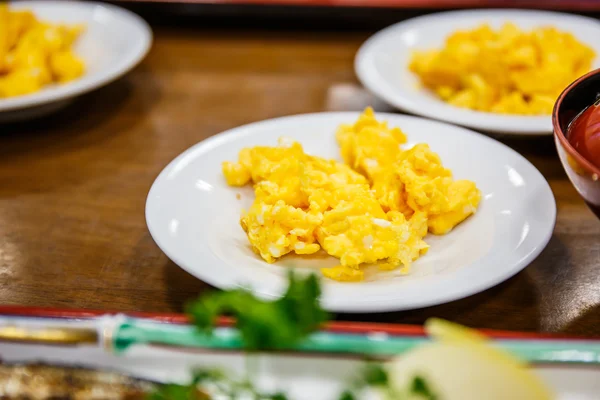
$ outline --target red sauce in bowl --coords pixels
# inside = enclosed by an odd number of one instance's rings
[[[586,109],[578,116],[577,116],[569,126],[568,131],[567,138],[576,151],[593,165],[600,168],[600,102],[598,101]]]

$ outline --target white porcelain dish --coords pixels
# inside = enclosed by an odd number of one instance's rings
[[[139,63],[149,51],[152,41],[152,32],[148,24],[134,13],[113,5],[93,2],[63,1],[19,1],[10,4],[13,9],[27,9],[33,11],[38,18],[56,23],[85,24],[86,30],[76,42],[74,50],[86,62],[86,74],[79,79],[60,85],[49,85],[38,92],[22,96],[0,99],[0,122],[36,117],[53,112],[67,104],[76,97],[110,83],[125,74]]]
[[[483,9],[479,10],[453,11],[426,15],[400,22],[382,30],[370,38],[362,45],[355,58],[355,71],[359,79],[368,90],[393,106],[411,113],[484,131],[504,134],[527,135],[552,135],[551,116],[512,116],[481,112],[460,108],[447,104],[419,85],[418,78],[407,68],[413,51],[423,49],[442,47],[447,36],[459,29],[471,29],[486,22],[496,29],[506,22],[512,22],[524,30],[546,25],[551,25],[563,31],[570,32],[579,40],[593,48],[597,55],[592,68],[600,68],[600,42],[593,39],[600,36],[600,22],[592,18],[548,11]]]
[[[448,302],[476,293],[504,281],[528,265],[542,250],[549,240],[555,223],[556,207],[551,189],[539,171],[519,154],[499,142],[463,128],[420,118],[391,114],[377,114],[392,126],[399,126],[408,136],[410,144],[425,142],[440,155],[445,165],[453,170],[456,178],[474,179],[484,195],[478,213],[447,235],[438,237],[427,236],[426,240],[431,246],[428,254],[415,262],[410,276],[401,276],[396,272],[381,273],[368,281],[357,283],[341,283],[324,280],[323,306],[329,310],[339,312],[375,312],[412,309]],[[258,145],[275,145],[279,136],[286,136],[299,141],[310,154],[339,159],[339,149],[333,135],[339,123],[352,123],[360,114],[343,112],[300,115],[258,122],[221,133],[190,148],[170,163],[157,178],[148,195],[146,206],[147,225],[156,243],[173,261],[193,275],[219,288],[229,288],[241,285],[250,287],[263,297],[278,297],[287,286],[287,272],[292,266],[305,271],[335,265],[339,260],[332,258],[305,258],[286,256],[271,266],[254,254],[239,223],[240,212],[254,201],[251,187],[241,189],[227,186],[221,172],[221,162],[236,159],[241,148]]]

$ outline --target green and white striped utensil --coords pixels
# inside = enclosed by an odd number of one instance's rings
[[[235,328],[223,327],[215,329],[212,335],[207,335],[188,325],[163,324],[150,321],[134,319],[125,319],[115,325],[109,345],[112,350],[119,353],[135,345],[143,344],[219,350],[243,350],[242,343],[239,333]],[[400,354],[428,341],[428,338],[419,336],[395,336],[380,332],[365,335],[322,331],[314,334],[291,350],[314,353],[332,353],[373,357],[388,357]],[[493,341],[497,346],[530,363],[573,363],[600,364],[600,341],[552,339],[503,339]]]

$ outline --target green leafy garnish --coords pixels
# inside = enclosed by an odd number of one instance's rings
[[[159,387],[153,392],[148,395],[148,400],[208,400],[209,396],[202,391],[199,386],[204,383],[209,382],[216,382],[220,380],[225,379],[225,375],[221,371],[217,370],[204,369],[194,371],[192,379],[190,383],[186,385],[172,384],[166,384]]]
[[[227,315],[235,318],[235,326],[239,332],[245,349],[250,352],[289,349],[293,347],[321,326],[329,317],[319,304],[320,288],[318,278],[313,274],[302,278],[290,273],[288,290],[280,299],[272,301],[262,300],[246,290],[240,289],[218,292],[203,296],[189,305],[186,310],[196,327],[207,334],[211,334],[220,316]],[[242,381],[233,380],[219,370],[202,369],[194,372],[192,381],[187,385],[170,384],[161,386],[149,396],[149,400],[202,400],[210,398],[200,388],[213,395],[219,395],[229,399],[250,398],[256,400],[288,400],[284,393],[262,393],[256,389],[249,378]],[[382,364],[373,362],[367,364],[355,378],[349,388],[340,395],[339,400],[357,400],[369,388],[376,388],[388,394],[388,398],[405,398],[396,396],[390,387],[388,374]],[[428,400],[437,400],[424,379],[418,376],[411,382],[410,393],[418,395]],[[247,373],[254,369],[247,364]],[[248,363],[253,359],[247,356]]]
[[[277,393],[277,394],[271,396],[269,400],[288,400],[287,396],[285,394],[281,393]]]
[[[366,366],[363,371],[363,376],[364,381],[367,386],[386,386],[388,383],[388,373],[381,364],[372,363]]]
[[[218,396],[230,399],[245,398],[250,398],[254,400],[288,400],[284,393],[262,393],[257,390],[251,382],[245,381],[236,381],[231,379],[220,370],[208,369],[201,369],[194,372],[193,377],[190,383],[186,385],[169,384],[160,386],[159,388],[148,396],[147,400],[208,400],[212,397],[202,391],[201,387],[210,390],[211,395]]]
[[[340,395],[339,400],[356,400],[356,398],[352,391],[348,390],[346,390]]]
[[[361,394],[366,390],[370,388],[376,388],[391,395],[391,391],[389,387],[389,382],[388,373],[382,364],[374,362],[370,362],[363,368],[357,376],[355,376],[352,382],[349,386],[350,388],[346,390],[340,395],[339,400],[353,400],[361,398]],[[391,398],[393,397],[389,396],[387,397]]]
[[[436,400],[437,397],[432,391],[424,378],[420,376],[415,376],[412,382],[411,387],[411,392],[420,396],[428,400]]]
[[[248,291],[240,289],[218,292],[203,296],[189,305],[186,311],[197,328],[210,335],[221,315],[228,315],[235,318],[235,325],[240,333],[246,351],[278,350],[290,348],[316,330],[328,319],[328,314],[319,306],[320,287],[318,279],[314,273],[302,279],[290,272],[288,289],[282,298],[274,301],[267,301],[258,298]],[[211,370],[196,370],[189,385],[179,385],[171,384],[162,386],[149,396],[149,400],[201,400],[209,397],[200,397],[204,393],[199,390],[199,386],[210,388],[211,392],[233,399],[248,395],[255,400],[287,400],[287,396],[282,393],[261,394],[249,380],[235,382],[219,371]]]
[[[148,395],[147,400],[194,400],[207,399],[207,397],[203,396],[199,390],[195,386],[187,385],[168,384],[160,387],[153,392]]]
[[[219,316],[228,315],[236,318],[235,326],[239,331],[243,341],[245,349],[249,351],[276,350],[291,348],[308,335],[318,329],[328,318],[327,313],[321,309],[318,299],[321,293],[319,282],[316,275],[312,274],[304,278],[298,277],[290,272],[288,289],[283,297],[274,301],[267,301],[258,298],[251,293],[241,289],[214,293],[203,297],[189,305],[187,311],[195,325],[204,332],[210,333],[216,324]]]

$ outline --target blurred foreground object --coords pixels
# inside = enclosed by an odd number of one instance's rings
[[[76,79],[84,74],[85,66],[83,60],[73,53],[72,46],[84,29],[84,25],[70,25],[56,24],[40,21],[32,11],[26,10],[13,10],[6,4],[0,4],[0,98],[18,96],[36,92],[46,85],[54,83],[63,83]]]
[[[472,400],[480,399],[547,400],[554,398],[549,388],[525,364],[510,354],[492,347],[485,337],[477,332],[443,320],[431,319],[426,322],[427,333],[434,338],[434,342],[424,345],[401,356],[388,367],[390,384],[395,394],[404,394],[393,398],[419,399]]]
[[[414,52],[410,62],[410,69],[420,78],[420,83],[432,91],[441,99],[454,106],[501,114],[550,115],[555,99],[568,84],[591,69],[595,53],[593,49],[580,41],[571,33],[560,30],[552,26],[541,26],[526,32],[513,23],[504,23],[500,29],[494,29],[488,24],[483,24],[472,30],[458,30],[448,36],[442,49],[423,49]]]

